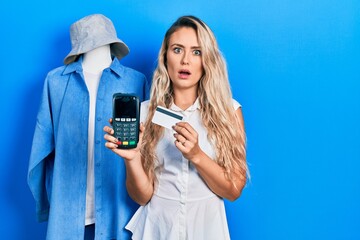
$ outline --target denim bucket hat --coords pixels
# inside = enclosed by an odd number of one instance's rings
[[[70,27],[70,34],[72,49],[69,54],[65,57],[64,62],[65,64],[69,64],[75,61],[79,55],[95,49],[105,45],[110,44],[111,54],[115,56],[119,59],[123,58],[125,56],[129,53],[129,49],[125,43],[119,39],[117,37],[116,31],[113,24],[111,20],[101,14],[92,14],[81,19],[74,23]]]

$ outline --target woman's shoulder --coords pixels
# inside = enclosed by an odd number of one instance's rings
[[[236,109],[243,107],[241,105],[237,100],[233,99],[232,98],[232,102],[233,104],[234,110],[238,110]]]
[[[148,108],[150,101],[148,100],[144,100],[146,101],[141,102],[140,115],[140,120],[141,122],[145,122],[146,118],[148,114]]]
[[[146,100],[141,102],[141,107],[148,107],[148,106],[150,102],[150,100]]]

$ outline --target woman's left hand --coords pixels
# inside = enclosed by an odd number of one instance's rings
[[[191,161],[193,161],[196,157],[198,155],[202,152],[198,144],[198,134],[190,124],[186,122],[178,122],[173,128],[176,133],[174,133],[176,147],[182,152],[183,156]]]

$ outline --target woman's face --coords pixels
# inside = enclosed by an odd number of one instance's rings
[[[167,58],[167,67],[168,73],[173,84],[174,89],[187,89],[192,88],[197,89],[198,83],[203,74],[203,67],[201,53],[201,49],[198,40],[197,35],[194,29],[189,27],[181,27],[170,36],[169,42],[169,46],[166,54]]]

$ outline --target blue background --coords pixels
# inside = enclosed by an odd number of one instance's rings
[[[150,80],[162,38],[166,30],[177,17],[184,14],[193,14],[203,19],[214,31],[228,64],[229,74],[234,97],[243,105],[248,141],[248,157],[252,178],[237,201],[226,203],[230,230],[233,239],[360,239],[360,67],[360,0],[307,0],[293,1],[277,0],[211,1],[205,0],[179,1],[149,0],[145,1],[99,0],[68,0],[58,1],[48,0],[18,1],[0,2],[1,45],[0,70],[0,239],[45,239],[46,223],[39,224],[35,220],[35,204],[26,182],[27,168],[33,133],[44,78],[51,69],[62,65],[63,59],[70,50],[69,26],[78,19],[93,13],[102,13],[112,20],[120,37],[130,47],[131,52],[121,63],[143,72]]]

